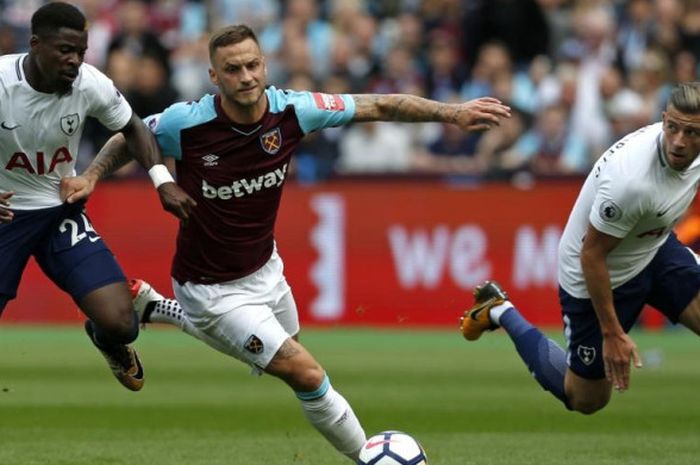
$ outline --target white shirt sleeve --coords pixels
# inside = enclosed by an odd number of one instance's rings
[[[85,73],[82,78],[85,86],[85,91],[89,100],[89,110],[88,115],[96,118],[107,128],[113,131],[121,130],[130,119],[132,114],[132,110],[129,104],[121,93],[117,89],[112,80],[91,65],[83,64],[81,72]]]
[[[608,169],[601,173],[598,183],[598,187],[589,216],[590,223],[596,230],[620,239],[626,237],[639,221],[645,210],[646,197],[643,187],[630,182],[621,174],[612,169]]]

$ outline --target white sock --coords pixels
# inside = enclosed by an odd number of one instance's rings
[[[164,323],[174,325],[182,328],[183,322],[187,319],[182,308],[177,300],[173,299],[164,299],[156,301],[152,308],[152,310],[148,316],[148,322],[153,323]]]
[[[178,327],[188,334],[201,340],[206,340],[207,338],[200,330],[195,327],[189,319],[177,300],[173,299],[163,299],[156,302],[148,318],[148,323],[163,323],[173,325]]]
[[[489,317],[492,323],[500,326],[500,318],[505,311],[514,307],[510,301],[506,300],[503,303],[491,308],[489,311]]]
[[[351,407],[343,396],[335,391],[326,377],[323,384],[315,393],[326,391],[320,397],[310,400],[304,400],[305,393],[296,393],[300,399],[302,408],[309,422],[339,451],[354,461],[356,461],[366,440],[365,433]]]

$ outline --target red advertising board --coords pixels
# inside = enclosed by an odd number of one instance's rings
[[[472,303],[471,290],[486,279],[497,279],[509,292],[512,300],[533,323],[561,326],[556,288],[556,252],[561,231],[580,187],[580,181],[552,182],[530,190],[519,190],[505,184],[491,184],[472,190],[431,182],[342,182],[306,187],[290,183],[286,188],[276,230],[277,243],[298,305],[302,324],[385,326],[455,326],[461,311]],[[88,204],[88,212],[98,233],[105,239],[130,277],[143,277],[166,295],[171,295],[169,273],[177,222],[161,209],[155,191],[145,182],[103,183]],[[72,301],[49,282],[32,262],[24,275],[17,299],[8,304],[3,321],[26,322],[71,322],[83,319]]]

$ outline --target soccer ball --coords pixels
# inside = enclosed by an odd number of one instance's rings
[[[358,465],[427,465],[427,457],[421,445],[412,437],[405,433],[397,431],[384,431],[368,439],[360,451],[359,458],[357,462]]]

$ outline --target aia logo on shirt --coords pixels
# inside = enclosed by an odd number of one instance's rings
[[[261,145],[264,151],[271,155],[275,155],[281,147],[282,141],[282,136],[279,127],[278,127],[266,132],[260,136]]]
[[[333,111],[344,111],[345,107],[344,102],[340,95],[335,94],[313,93],[313,97],[316,104],[317,108],[324,110]]]
[[[12,155],[4,168],[9,171],[22,170],[28,174],[37,175],[45,175],[53,173],[60,164],[65,163],[69,163],[73,161],[73,157],[67,147],[60,147],[50,156],[42,151],[37,152],[34,154],[28,154],[21,152],[17,152]]]

